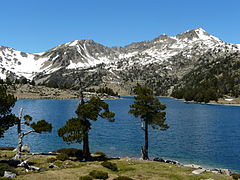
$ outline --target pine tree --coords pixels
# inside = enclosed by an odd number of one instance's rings
[[[160,103],[160,102],[155,96],[154,98],[153,92],[149,88],[138,85],[135,89],[135,94],[137,95],[133,98],[135,99],[134,104],[130,105],[130,109],[129,113],[135,115],[133,116],[141,118],[143,124],[142,127],[143,132],[144,130],[145,138],[145,144],[143,148],[142,146],[142,158],[145,160],[149,159],[148,154],[148,125],[152,126],[153,129],[157,129],[164,130],[168,129],[169,127],[165,122],[166,118],[165,117],[166,113],[161,110],[165,110],[166,106]]]
[[[12,95],[7,93],[7,89],[6,86],[0,85],[0,138],[4,137],[4,132],[9,129],[9,127],[13,126],[17,121],[17,117],[13,114],[11,113],[13,106],[14,106],[17,99]]]
[[[115,113],[109,111],[109,105],[103,101],[98,97],[92,97],[89,101],[85,102],[82,100],[77,109],[75,112],[77,116],[77,117],[67,120],[66,124],[58,130],[58,135],[63,138],[63,140],[67,142],[68,143],[75,143],[73,142],[79,143],[83,142],[83,155],[86,160],[88,160],[91,158],[89,144],[89,132],[91,128],[91,124],[90,120],[95,121],[100,117],[104,119],[106,119],[110,122],[113,122],[114,120]]]

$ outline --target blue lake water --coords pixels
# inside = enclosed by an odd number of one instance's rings
[[[149,153],[150,157],[163,157],[178,160],[183,163],[192,163],[199,164],[205,167],[209,167],[228,168],[240,172],[240,106],[207,105],[187,103],[169,98],[160,98],[160,101],[167,106],[167,122],[170,127],[167,131],[154,130],[150,130],[149,141]],[[135,118],[128,113],[129,109],[129,105],[133,103],[133,98],[125,98],[117,100],[105,100],[110,105],[110,109],[116,113],[116,120],[113,124],[101,119],[92,123],[92,129],[90,132],[90,148],[91,152],[101,151],[111,156],[130,157],[141,157],[140,148],[143,144],[144,137],[141,128],[140,120]],[[74,147],[81,148],[82,144],[66,144],[57,134],[57,130],[64,125],[67,119],[75,116],[75,113],[79,100],[18,100],[14,108],[14,113],[18,114],[19,108],[24,107],[24,114],[28,114],[32,116],[35,121],[44,119],[52,123],[54,127],[52,133],[36,134],[33,133],[25,137],[24,143],[30,145],[32,152],[47,152],[55,150],[59,148],[68,147]],[[17,146],[17,131],[15,126],[5,133],[5,138],[0,138],[0,146]]]

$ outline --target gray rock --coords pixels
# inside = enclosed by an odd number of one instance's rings
[[[210,169],[210,171],[216,174],[220,174],[229,175],[229,176],[233,173],[228,169],[219,169],[215,168],[217,169]]]
[[[39,167],[33,166],[29,166],[29,169],[32,170],[39,171],[41,169]]]
[[[26,160],[18,164],[18,167],[24,167],[25,169],[29,169],[28,161]]]
[[[162,162],[173,164],[177,165],[181,165],[180,164],[178,161],[166,159],[166,160],[162,158],[154,158],[153,161]]]
[[[220,172],[216,170],[211,170],[211,172],[216,174],[220,174]]]
[[[59,168],[59,167],[52,163],[50,163],[49,166],[49,168]]]
[[[202,167],[198,165],[194,164],[187,164],[185,165],[184,166],[184,167],[188,167],[196,169],[202,169]]]
[[[230,176],[232,173],[229,169],[220,169],[220,174],[222,174]]]
[[[165,162],[166,161],[162,158],[154,158],[153,161],[161,162]]]
[[[11,178],[15,178],[16,176],[16,174],[9,171],[5,171],[4,173],[4,177]]]
[[[201,174],[207,170],[205,169],[199,169],[192,171],[192,174],[197,174],[195,175]]]
[[[181,164],[177,161],[173,160],[165,160],[166,163],[175,164],[175,165],[179,165]]]
[[[30,149],[29,145],[25,144],[24,144],[21,149],[22,152],[25,152],[30,153]]]

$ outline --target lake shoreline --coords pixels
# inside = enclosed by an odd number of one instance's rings
[[[107,158],[108,162],[115,164],[118,170],[116,172],[111,170],[107,167],[103,166],[102,161],[88,161],[84,162],[80,161],[76,161],[73,157],[66,160],[61,161],[56,158],[56,155],[51,154],[47,155],[36,154],[34,155],[25,155],[22,160],[27,159],[26,164],[29,162],[34,162],[34,166],[23,167],[18,167],[15,169],[18,174],[15,178],[21,180],[43,179],[47,179],[53,176],[54,173],[54,179],[67,179],[72,180],[79,179],[79,177],[88,175],[92,171],[96,169],[108,173],[109,179],[113,179],[117,177],[122,176],[128,177],[134,179],[172,179],[172,177],[177,177],[183,179],[189,180],[193,179],[212,179],[231,180],[232,178],[228,172],[229,171],[219,171],[222,173],[200,169],[196,166],[179,166],[176,164],[161,162],[150,160],[143,160],[139,158],[131,158],[127,157],[121,158]],[[4,151],[0,153],[6,153],[6,156],[1,160],[6,161],[9,157],[13,156],[13,152]],[[27,170],[28,167],[34,168],[34,170]],[[50,158],[53,162],[49,163]]]
[[[64,99],[62,100],[80,99],[79,95],[79,91],[67,89],[51,88],[43,86],[33,86],[28,84],[26,85],[16,85],[16,87],[9,86],[9,88],[8,92],[12,94],[18,99]],[[173,97],[169,96],[158,96],[156,97],[163,98],[173,98],[173,99],[182,101],[187,103],[191,103],[207,105],[214,105],[235,106],[240,106],[240,98],[235,98],[229,99],[231,98],[221,98],[217,101],[219,102],[211,101],[208,103],[200,103],[192,101],[186,101],[183,99],[177,99]],[[125,94],[120,95],[120,97],[111,96],[106,94],[100,94],[89,92],[84,92],[84,96],[86,99],[90,99],[91,97],[96,96],[100,97],[102,99],[118,99],[126,97],[132,97],[135,95]]]
[[[27,84],[23,85],[21,85],[17,84],[17,85],[8,87],[8,93],[10,93],[14,95],[18,100],[23,99],[61,99],[65,100],[70,99],[80,99],[80,95],[78,90],[65,89],[53,88],[48,87],[44,86],[35,86]],[[113,96],[107,95],[109,94],[101,93],[89,92],[85,91],[87,92],[83,92],[84,96],[85,99],[89,99],[94,96],[97,96],[102,99],[119,99],[119,97]]]
[[[240,172],[238,160],[240,156],[239,146],[239,135],[238,131],[239,123],[239,109],[233,107],[222,107],[214,105],[187,104],[182,101],[177,101],[172,98],[161,98],[161,103],[166,104],[167,122],[170,126],[169,130],[163,132],[150,130],[151,136],[150,144],[151,152],[150,154],[151,158],[156,157],[164,157],[175,158],[182,163],[193,163],[200,164],[204,167],[209,165],[213,167],[224,167]],[[107,100],[111,111],[115,112],[117,116],[115,123],[110,123],[101,120],[94,122],[94,127],[91,134],[92,150],[95,151],[107,152],[110,156],[121,156],[140,157],[139,148],[143,143],[141,125],[140,121],[128,114],[129,107],[134,101],[134,97],[121,97],[124,99],[112,100]],[[35,120],[45,119],[53,124],[54,130],[52,134],[32,134],[31,140],[26,138],[26,142],[32,148],[32,152],[47,152],[52,151],[52,147],[58,148],[65,147],[69,147],[57,136],[57,130],[70,118],[76,116],[75,111],[79,100],[21,100],[17,101],[12,112],[17,115],[20,108],[24,108],[24,112],[34,117]],[[4,139],[0,140],[2,145],[16,146],[17,140],[12,138],[14,133],[17,139],[16,129],[12,128],[7,131]],[[74,144],[73,147],[79,147],[79,144]],[[48,142],[46,145],[46,139]]]
[[[211,101],[208,103],[203,103],[192,101],[187,101],[184,99],[179,99],[172,97],[167,97],[165,98],[170,98],[174,99],[178,101],[181,101],[187,104],[189,103],[190,105],[190,103],[193,104],[208,105],[216,105],[231,106],[240,106],[240,103],[228,103],[228,101],[221,100],[220,102]]]

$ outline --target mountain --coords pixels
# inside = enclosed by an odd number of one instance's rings
[[[240,94],[240,53],[235,53],[230,56],[226,57],[221,57],[211,62],[208,62],[194,69],[184,76],[177,85],[173,88],[172,96],[179,99],[185,99],[186,101],[190,101],[203,102],[207,103],[212,100],[213,101],[218,101],[219,98],[223,98],[226,95],[237,98]]]
[[[211,35],[201,28],[197,28],[174,36],[162,35],[150,41],[144,41],[130,44],[124,47],[107,47],[97,43],[92,40],[76,40],[58,46],[45,52],[39,53],[26,53],[18,51],[8,47],[0,47],[0,78],[5,79],[9,76],[19,78],[22,76],[28,79],[32,79],[39,83],[54,87],[63,87],[68,88],[73,87],[80,76],[82,83],[85,87],[104,85],[111,86],[120,90],[123,89],[131,93],[133,86],[137,83],[143,83],[149,86],[159,95],[165,95],[169,94],[175,85],[181,82],[182,78],[191,72],[206,64],[221,60],[240,52],[240,45],[227,43]]]

